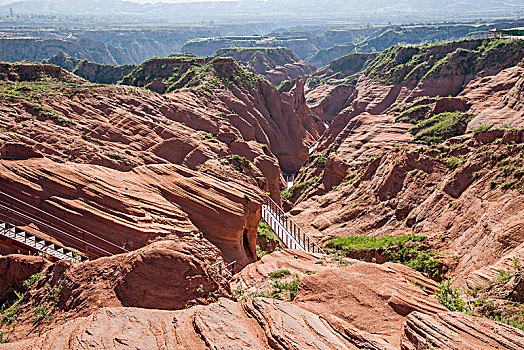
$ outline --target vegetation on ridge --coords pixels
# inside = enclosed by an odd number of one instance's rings
[[[370,77],[388,84],[399,84],[412,81],[418,82],[422,79],[434,77],[443,77],[453,74],[477,74],[488,68],[494,68],[503,69],[518,64],[524,56],[524,41],[515,39],[479,39],[475,40],[465,40],[454,42],[424,46],[394,46],[384,51],[372,62],[367,67],[365,74]]]
[[[409,130],[409,132],[416,136],[413,141],[426,144],[438,144],[452,137],[464,134],[468,123],[474,118],[474,114],[460,112],[446,112],[435,115],[427,119],[421,121]]]
[[[332,254],[337,254],[352,257],[359,258],[359,254],[354,254],[363,251],[368,251],[375,250],[380,255],[385,256],[386,260],[392,262],[400,263],[423,273],[432,278],[439,279],[440,275],[441,261],[434,258],[435,254],[429,251],[429,247],[423,243],[427,236],[410,234],[393,237],[374,237],[365,235],[357,236],[338,237],[330,240],[326,246]]]

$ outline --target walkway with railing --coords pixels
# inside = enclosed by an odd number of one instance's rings
[[[301,250],[312,253],[325,253],[323,249],[314,242],[268,195],[263,197],[264,202],[262,206],[262,218],[273,230],[287,248]]]
[[[40,209],[12,196],[0,191],[0,239],[5,244],[21,251],[32,253],[44,253],[57,260],[84,261],[126,252],[126,249],[104,239]]]

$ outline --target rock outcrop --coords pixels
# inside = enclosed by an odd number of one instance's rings
[[[309,148],[324,130],[324,126],[311,115],[303,96],[303,87],[295,90],[290,98],[285,98],[269,83],[255,74],[246,72],[231,58],[215,58],[206,64],[203,58],[176,55],[165,59],[153,59],[146,62],[124,79],[123,83],[146,87],[161,92],[174,92],[168,96],[175,97],[179,102],[178,106],[190,115],[195,114],[195,108],[187,108],[195,103],[190,101],[191,96],[182,88],[189,88],[203,100],[205,108],[201,106],[196,109],[206,113],[214,113],[213,118],[218,121],[211,124],[202,122],[195,118],[183,118],[185,124],[198,130],[203,130],[217,136],[219,140],[228,144],[236,145],[240,134],[245,141],[255,141],[261,145],[266,145],[279,160],[280,169],[286,173],[297,172],[307,158]],[[252,161],[253,155],[241,154]],[[155,79],[147,79],[152,75]]]
[[[204,238],[196,237],[173,238],[153,243],[144,248],[125,254],[99,259],[81,264],[60,261],[52,265],[42,258],[19,256],[2,257],[0,261],[0,273],[4,276],[2,301],[9,300],[9,293],[23,293],[22,297],[14,307],[19,309],[14,313],[15,320],[7,321],[3,314],[3,330],[10,334],[11,341],[23,339],[26,335],[55,328],[69,320],[87,316],[107,307],[121,307],[168,310],[179,310],[195,305],[205,305],[217,301],[219,297],[229,296],[229,286],[226,279],[211,266],[222,257],[220,251]],[[44,312],[43,318],[38,319],[40,309]],[[16,324],[15,328],[9,324]]]
[[[514,258],[522,258],[522,209],[522,157],[520,153],[522,142],[522,130],[490,130],[454,140],[444,145],[406,150],[398,146],[390,146],[387,150],[371,150],[348,162],[347,178],[341,182],[336,191],[314,197],[315,193],[323,194],[320,181],[303,197],[308,199],[294,207],[291,212],[295,220],[314,236],[326,241],[330,237],[353,234],[384,235],[400,235],[408,232],[426,235],[432,246],[450,266],[456,266],[453,274],[457,276],[457,284],[466,282],[470,286],[479,285],[494,278],[499,270],[509,268]],[[368,158],[372,154],[379,158]]]
[[[204,232],[204,236],[220,247],[228,260],[237,260],[244,264],[255,260],[255,245],[260,209],[257,190],[245,188],[243,184],[231,181],[227,183],[180,166],[171,164],[140,166],[127,173],[99,166],[72,163],[60,164],[47,159],[35,159],[20,162],[0,160],[0,181],[3,191],[86,230],[97,237],[86,236],[86,240],[102,248],[111,249],[97,239],[101,238],[126,249],[136,249],[157,238],[173,234],[182,236]],[[42,218],[70,232],[71,228],[53,218]],[[74,244],[75,240],[65,243]]]
[[[72,57],[61,50],[58,54],[48,59],[43,60],[42,63],[47,64],[51,64],[59,66],[66,70],[71,72],[90,82],[98,84],[116,84],[135,69],[135,65],[128,65],[116,66],[89,62],[87,59],[80,59]]]
[[[226,49],[221,49],[215,52],[215,56],[226,57],[231,57],[251,71],[256,73],[264,77],[276,86],[287,80],[294,80],[300,77],[304,79],[316,70],[316,67],[309,63],[299,59],[290,49],[284,48],[230,48]]]
[[[438,314],[433,316],[417,312],[413,312],[408,318],[402,334],[402,341],[400,349],[405,350],[412,350],[424,348],[441,349],[451,349],[455,350],[464,349],[472,350],[479,349],[516,349],[524,347],[524,332],[516,328],[497,322],[485,319],[479,318],[459,312]]]

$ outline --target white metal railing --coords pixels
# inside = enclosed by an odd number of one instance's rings
[[[263,196],[262,215],[263,220],[270,226],[287,248],[301,250],[312,253],[321,253],[325,254],[325,251],[308,236],[269,196]]]
[[[10,239],[24,245],[24,249],[35,252],[39,251],[60,259],[66,259],[71,256],[77,261],[81,261],[128,252],[125,248],[119,246],[64,220],[12,196],[0,191],[0,221],[1,225],[0,236],[5,239]],[[34,223],[43,236],[20,228]],[[46,235],[53,239],[46,239]],[[10,234],[16,231],[16,235]]]

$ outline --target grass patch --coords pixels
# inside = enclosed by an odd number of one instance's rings
[[[282,192],[281,194],[284,199],[295,198],[297,197],[314,184],[318,181],[319,177],[315,177],[311,179],[292,186],[288,189]]]
[[[403,264],[429,276],[438,278],[440,275],[440,268],[441,261],[434,258],[434,253],[430,252],[428,247],[422,243],[427,239],[424,235],[405,234],[405,235],[394,237],[373,237],[364,235],[358,236],[338,237],[329,241],[326,246],[330,249],[330,253],[344,255],[351,257],[353,252],[375,250],[379,251],[387,257],[387,261]]]
[[[129,159],[124,155],[114,151],[105,151],[104,154],[110,158],[118,161],[119,162],[129,166],[136,166],[136,163],[133,161]]]
[[[367,250],[385,248],[404,244],[409,241],[424,241],[426,237],[421,235],[406,234],[398,237],[392,237],[388,236],[384,237],[358,236],[338,237],[333,239],[328,242],[328,247],[338,250]]]
[[[287,276],[291,275],[291,274],[290,270],[286,269],[278,269],[280,270],[276,270],[269,273],[269,277],[273,279],[278,279]]]
[[[417,124],[409,130],[415,136],[414,141],[420,143],[432,145],[439,144],[452,137],[464,134],[466,130],[468,122],[473,119],[474,115],[469,113],[455,112],[445,112],[436,115]]]
[[[49,109],[37,104],[33,104],[31,107],[38,115],[38,116],[43,118],[46,119],[50,119],[62,126],[74,125],[75,123],[68,118],[57,113]]]

